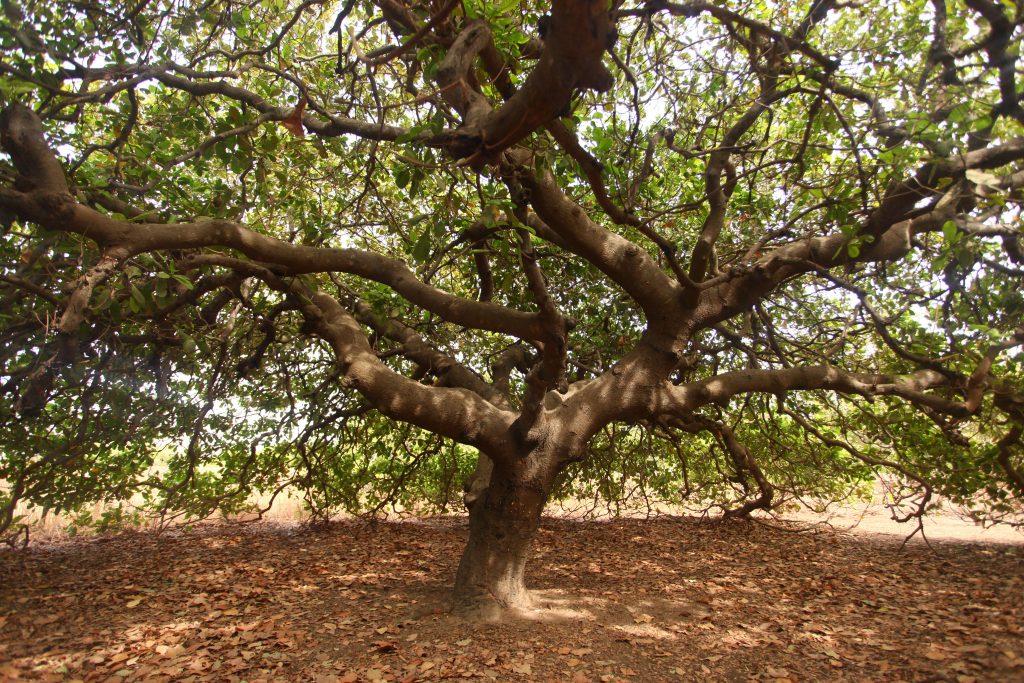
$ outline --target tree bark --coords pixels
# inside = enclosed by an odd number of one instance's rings
[[[476,503],[485,494],[490,483],[491,476],[493,469],[493,461],[481,451],[478,455],[477,464],[473,472],[464,484],[464,494],[463,498],[464,504],[467,510],[471,510]]]
[[[524,581],[526,562],[550,490],[549,477],[532,476],[528,477],[509,472],[497,464],[491,475],[489,487],[470,509],[470,535],[457,572],[453,597],[453,611],[482,619],[496,619],[508,611],[529,609],[534,603]]]

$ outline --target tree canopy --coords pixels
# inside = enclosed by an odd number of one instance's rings
[[[798,498],[832,501],[884,477],[894,499],[924,510],[937,494],[971,506],[987,521],[1017,519],[1024,493],[1024,343],[1020,206],[1024,177],[1018,54],[1024,5],[1006,0],[603,2],[348,0],[2,0],[0,196],[0,529],[13,525],[18,502],[66,513],[94,501],[134,501],[132,508],[111,507],[104,525],[139,507],[171,518],[247,510],[254,495],[299,491],[313,516],[402,505],[453,509],[464,492],[474,526],[466,558],[501,544],[506,560],[463,561],[458,585],[484,586],[501,605],[516,603],[530,531],[549,497],[619,504],[702,501],[739,517]],[[484,576],[500,564],[505,589]]]

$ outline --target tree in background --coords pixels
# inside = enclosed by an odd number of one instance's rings
[[[1020,206],[1024,177],[1018,56],[1023,4],[996,0],[670,2],[314,0],[4,0],[0,190],[0,479],[0,528],[12,526],[17,503],[72,512],[93,501],[128,502],[171,519],[247,510],[254,496],[299,491],[313,516],[401,504],[448,509],[464,482],[471,534],[455,580],[455,607],[491,613],[530,604],[523,578],[529,544],[548,499],[712,501],[739,518],[803,497],[832,501],[883,476],[919,515],[937,493],[974,506],[987,521],[1014,518],[1024,494],[1024,391]]]

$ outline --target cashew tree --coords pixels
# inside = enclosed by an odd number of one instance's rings
[[[1018,521],[1024,489],[1024,397],[1021,217],[1024,159],[1019,55],[1024,6],[1019,0],[706,1],[501,0],[4,0],[0,35],[0,420],[0,528],[13,528],[23,507],[72,512],[93,501],[124,502],[166,520],[248,510],[283,492],[300,492],[312,514],[422,505],[445,509],[463,494],[471,529],[453,588],[455,608],[490,615],[531,605],[523,576],[530,544],[549,499],[696,501],[740,518],[799,499],[835,500],[879,480],[918,517],[941,495],[969,506],[986,521]]]

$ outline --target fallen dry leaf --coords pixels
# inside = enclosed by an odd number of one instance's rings
[[[784,533],[753,524],[712,524],[686,518],[611,521],[595,524],[546,519],[538,535],[528,581],[570,617],[496,623],[483,627],[446,614],[447,588],[466,534],[465,518],[436,518],[410,523],[336,523],[319,532],[263,526],[200,528],[188,534],[112,536],[102,544],[86,539],[0,556],[0,680],[193,680],[197,683],[285,679],[344,683],[427,680],[612,682],[674,680],[846,681],[943,679],[967,683],[1022,679],[1024,546],[959,545],[928,548],[911,544],[897,555],[899,539]],[[600,572],[588,570],[596,549],[601,549]],[[925,628],[930,646],[919,644]]]

